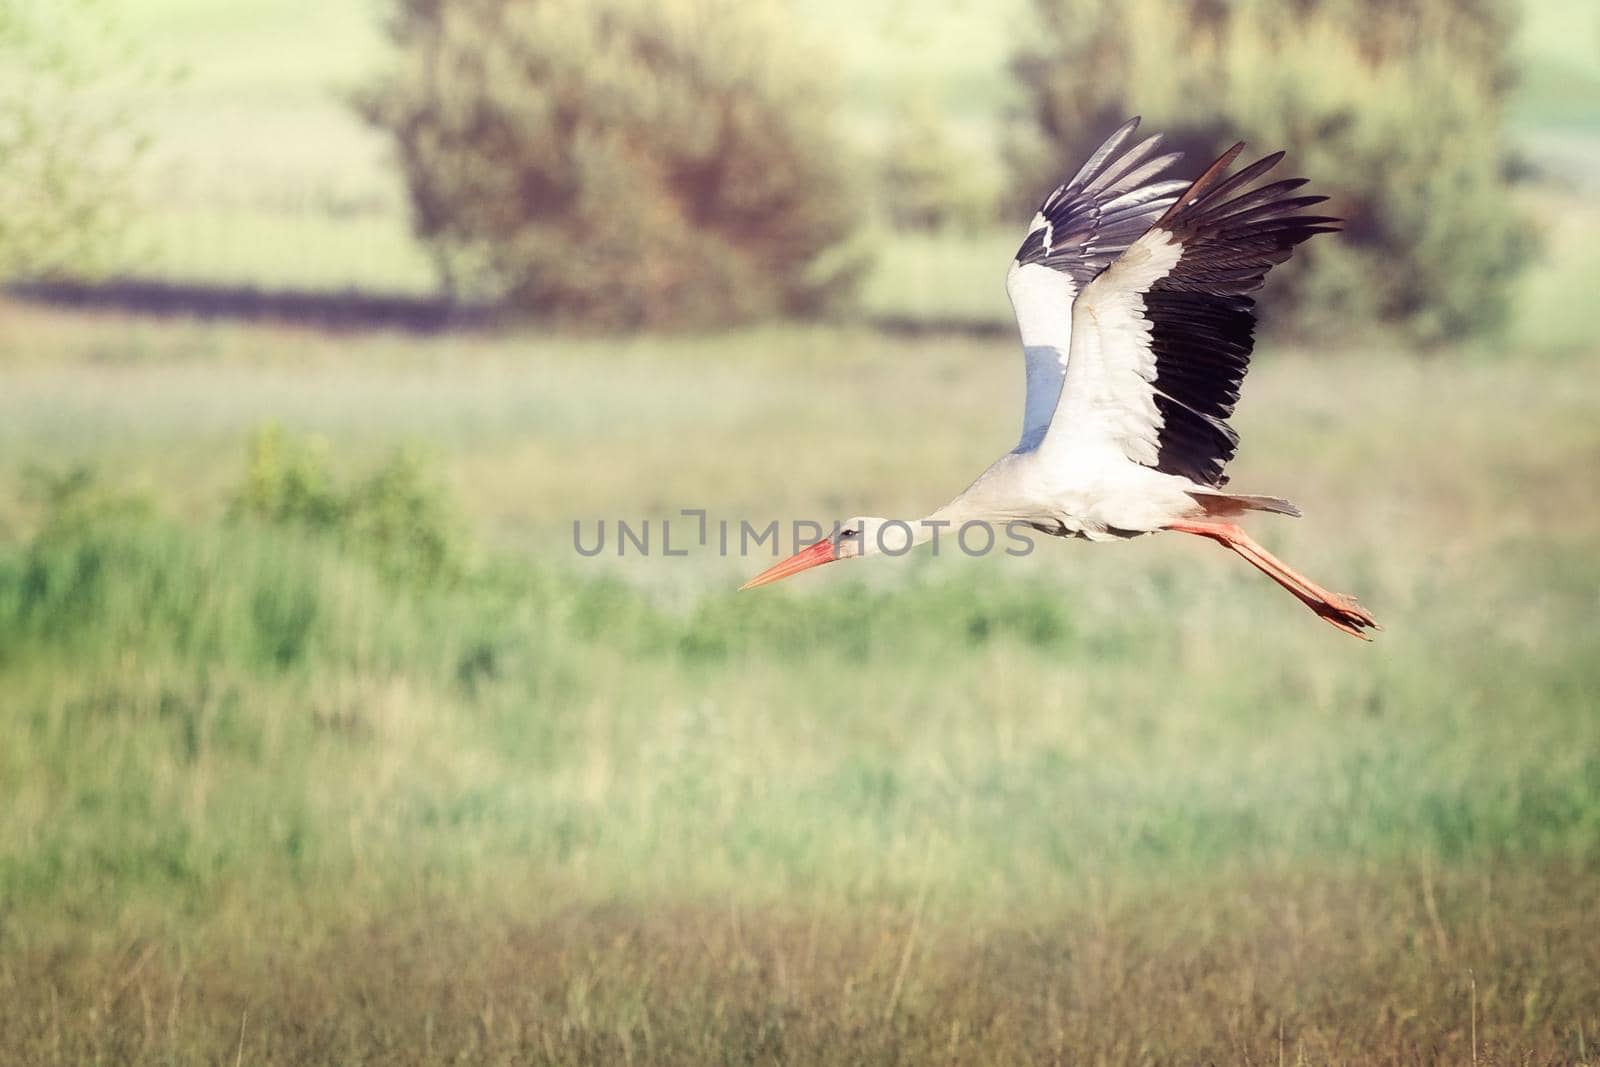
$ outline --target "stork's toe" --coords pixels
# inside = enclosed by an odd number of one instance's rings
[[[1318,600],[1308,602],[1316,613],[1338,629],[1364,640],[1371,640],[1365,629],[1381,631],[1382,627],[1371,613],[1359,604],[1352,595],[1330,593]]]

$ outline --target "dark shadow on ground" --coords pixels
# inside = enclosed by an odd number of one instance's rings
[[[996,339],[1015,338],[1015,326],[1010,322],[996,319],[939,317],[935,318],[920,318],[892,315],[875,315],[866,320],[875,330],[888,334],[913,338],[958,336],[976,339]]]
[[[118,278],[100,281],[66,280],[19,282],[5,287],[4,294],[17,301],[71,309],[155,316],[275,323],[333,330],[392,330],[420,334],[485,330],[504,324],[507,318],[491,305],[466,303],[443,297],[378,294],[359,290],[323,291],[215,285],[134,278]],[[861,320],[877,332],[904,337],[960,336],[981,339],[1010,338],[1015,328],[1007,321],[976,318],[918,318],[900,315],[868,315]]]
[[[447,298],[375,294],[356,290],[333,291],[281,290],[123,278],[100,281],[62,280],[17,283],[6,288],[7,295],[19,301],[91,311],[123,312],[143,315],[272,322],[339,330],[388,329],[422,334],[487,328],[495,323],[495,310],[485,305],[464,304]]]

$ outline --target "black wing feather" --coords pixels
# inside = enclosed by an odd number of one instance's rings
[[[1150,341],[1156,361],[1155,403],[1162,420],[1156,469],[1209,486],[1225,485],[1224,469],[1235,453],[1239,437],[1227,422],[1234,410],[1253,349],[1255,321],[1254,302],[1248,294],[1261,287],[1271,267],[1288,259],[1295,247],[1315,234],[1337,230],[1338,218],[1298,213],[1326,198],[1288,195],[1306,183],[1304,178],[1282,180],[1240,192],[1279,163],[1283,153],[1274,153],[1226,177],[1226,170],[1243,146],[1238,144],[1211,166],[1156,224],[1182,244],[1181,256],[1169,274],[1153,283],[1144,296],[1144,313],[1151,326]]]
[[[1176,202],[1177,195],[1189,186],[1183,181],[1155,181],[1158,177],[1181,158],[1181,153],[1160,154],[1161,136],[1154,136],[1125,149],[1140,121],[1137,116],[1122,125],[1092,155],[1071,180],[1053,190],[1038,210],[1047,225],[1029,231],[1015,259],[1020,264],[1038,263],[1070,275],[1080,289],[1114,261]]]

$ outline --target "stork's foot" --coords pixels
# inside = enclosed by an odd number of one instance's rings
[[[1370,636],[1363,632],[1365,629],[1380,630],[1384,629],[1367,610],[1359,605],[1353,596],[1323,592],[1320,599],[1300,597],[1314,612],[1336,628],[1364,640],[1371,640]]]
[[[1297,597],[1315,613],[1337,629],[1364,640],[1372,640],[1365,630],[1382,630],[1370,612],[1359,605],[1353,596],[1329,592],[1279,560],[1247,535],[1241,527],[1231,523],[1196,521],[1183,521],[1170,524],[1169,529],[1211,538],[1231,549]]]

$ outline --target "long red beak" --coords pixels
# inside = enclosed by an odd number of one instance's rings
[[[744,583],[739,590],[745,590],[771,583],[824,563],[832,562],[837,558],[833,541],[828,537],[781,561]]]

